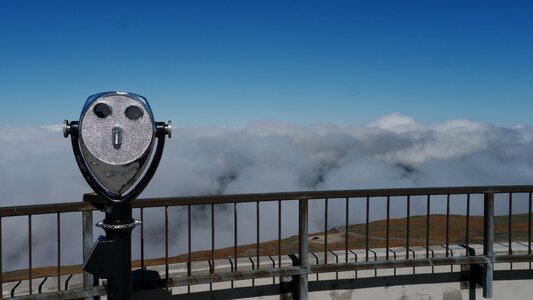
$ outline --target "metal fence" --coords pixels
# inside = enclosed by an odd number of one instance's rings
[[[204,297],[233,298],[292,293],[297,298],[306,299],[309,292],[315,291],[424,283],[469,282],[471,298],[475,296],[475,285],[483,287],[483,297],[492,297],[492,280],[533,279],[531,244],[532,186],[485,186],[469,187],[320,191],[142,199],[132,202],[142,222],[139,241],[140,259],[133,266],[141,270],[136,286],[142,288],[161,288],[181,294],[182,299]],[[88,256],[93,243],[93,212],[102,206],[97,195],[86,194],[83,202],[9,207],[0,208],[0,294],[6,297],[37,298],[76,298],[106,295],[104,281],[92,278],[89,274],[83,274],[82,286],[69,284],[73,276],[82,276],[81,266],[62,265],[61,221],[63,214],[77,212],[82,216],[83,250],[84,261]],[[56,259],[56,265],[44,272],[37,272],[33,265],[33,216],[37,215],[55,215]],[[27,268],[8,272],[2,270],[2,252],[11,245],[1,238],[9,233],[2,230],[4,220],[15,217],[27,217]],[[149,208],[161,209],[164,220],[164,256],[159,260],[145,259],[145,210]],[[181,207],[186,213],[187,250],[183,253],[169,253],[169,207]],[[232,206],[233,245],[224,251],[216,248],[217,206]],[[210,249],[202,252],[194,251],[192,241],[196,229],[192,224],[194,210],[201,206],[208,214]],[[297,219],[297,234],[291,238],[282,235],[282,230],[288,219],[282,217],[285,203],[297,204],[297,211],[288,218]],[[255,228],[239,228],[239,205],[255,205]],[[239,230],[255,231],[255,243],[247,246],[247,255],[240,252],[243,246],[238,242]],[[271,219],[269,229],[261,228],[262,202],[276,206],[277,214],[266,216]],[[313,233],[316,237],[309,238],[310,218],[310,207],[317,212],[324,231]],[[261,236],[267,230],[277,230],[277,240],[266,249]],[[195,264],[203,260],[208,263],[207,271],[203,273],[196,269]],[[375,270],[372,277],[357,277],[364,270]],[[495,264],[510,264],[509,270],[494,270]],[[237,287],[234,283],[243,280],[253,281],[249,286]],[[526,268],[513,268],[513,263],[530,262]],[[413,268],[409,274],[397,274],[396,269]],[[392,274],[379,275],[377,270],[395,270]],[[205,291],[195,291],[192,287],[207,284]],[[158,274],[155,281],[147,275],[151,269]],[[437,266],[450,266],[448,271],[434,271]],[[360,216],[359,221],[354,223],[354,212]],[[52,287],[46,282],[50,278],[54,278]],[[213,284],[227,282],[215,289]],[[506,251],[495,251],[495,245]],[[337,232],[332,231],[332,225],[337,225]],[[332,219],[332,206],[336,217]],[[425,267],[431,271],[420,272]],[[499,214],[495,215],[495,203]],[[481,211],[473,213],[473,207]]]

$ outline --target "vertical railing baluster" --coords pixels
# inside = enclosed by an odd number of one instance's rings
[[[67,280],[65,282],[65,290],[68,290],[69,286],[69,283],[72,278],[74,274],[70,274],[67,278]]]
[[[430,228],[430,214],[431,202],[430,200],[431,196],[429,195],[427,195],[426,202],[426,258],[429,258],[429,246]]]
[[[260,203],[258,200],[256,203],[256,233],[257,241],[256,246],[257,266],[258,270],[260,267]]]
[[[358,261],[358,257],[356,253],[357,252],[355,252],[351,250],[350,251],[353,255],[354,253],[354,262],[357,263]],[[354,272],[354,278],[358,278],[358,273],[357,268]],[[318,272],[317,274],[317,281],[318,279]]]
[[[369,248],[370,253],[371,251],[374,257],[374,261],[377,261],[377,254],[374,250],[370,249]],[[377,269],[378,268],[374,267],[374,277],[377,277]]]
[[[315,259],[315,265],[319,265],[319,259],[317,255],[316,255],[312,252],[310,252],[311,254]],[[319,274],[317,271],[316,276],[316,281],[320,280],[319,279]]]
[[[467,195],[466,220],[466,227],[465,240],[466,252],[466,256],[468,256],[470,255],[469,246],[469,240],[470,220],[470,207],[471,197],[469,192]]]
[[[228,257],[228,260],[230,264],[230,268],[231,272],[234,272],[234,263],[231,257]],[[232,281],[231,284],[232,282],[231,288],[233,288],[233,279]]]
[[[508,201],[509,201],[508,208],[508,215],[509,213],[508,220],[508,255],[512,255],[513,254],[512,245],[512,219],[513,199],[513,194],[509,192],[509,196]],[[510,262],[510,270],[513,270],[513,264],[514,263]]]
[[[61,280],[60,282],[61,275],[61,236],[60,217],[60,213],[56,213],[56,224],[57,246],[57,290],[60,291],[61,287]],[[87,231],[90,231],[92,240],[92,231],[85,227],[88,226],[93,227],[92,220],[89,225],[88,222],[87,212],[85,210],[82,214],[83,238],[83,249],[84,263],[88,260],[90,252],[86,250],[88,245],[86,245],[89,241],[86,240],[89,239]],[[84,287],[88,287],[92,284],[89,272],[88,274],[86,271],[84,274]],[[92,211],[91,216],[92,218]]]
[[[350,198],[346,197],[345,202],[345,262],[348,263],[348,257],[349,239],[349,199]]]
[[[431,249],[427,248],[431,253],[431,257],[434,258],[435,256],[434,251]],[[430,273],[435,273],[434,268],[436,267],[433,265],[430,267],[432,268],[432,272]]]
[[[192,248],[191,223],[192,223],[191,218],[192,214],[191,210],[191,206],[190,203],[187,207],[188,215],[188,230],[187,228],[188,236],[188,244],[187,265],[187,276],[191,277],[192,269]],[[190,293],[190,285],[188,285],[188,293]]]
[[[276,264],[274,258],[273,260],[272,256],[268,255],[268,256],[272,263],[272,268],[276,268]],[[276,277],[272,277],[272,284],[275,284]]]
[[[48,277],[45,277],[41,283],[39,285],[38,289],[38,293],[41,294],[42,292],[42,288],[45,282],[47,281]]]
[[[236,272],[238,269],[238,255],[237,251],[238,243],[238,231],[237,208],[237,204],[235,201],[233,204],[233,212],[234,218],[233,222],[234,234],[234,241],[233,254],[235,262],[231,269],[232,272]],[[231,280],[231,288],[235,287],[234,286],[234,282],[235,281]],[[231,258],[230,261],[231,263]]]
[[[0,216],[0,299],[3,298],[3,249],[2,227],[3,220]]]
[[[338,264],[339,263],[339,259],[337,254],[333,251],[330,250],[329,252],[335,257],[335,264]],[[335,272],[336,274],[336,280],[340,279],[339,278],[338,276],[339,272]]]
[[[251,256],[248,256],[248,260],[250,261],[250,264],[252,264],[252,271],[255,270],[255,265],[254,261]],[[255,278],[252,278],[252,286],[255,286]],[[233,281],[232,279],[231,283],[232,289],[233,287]]]
[[[28,260],[29,266],[28,270],[29,276],[29,294],[32,295],[32,282],[33,278],[32,265],[32,214],[28,215],[28,238],[29,254],[28,252],[29,262]]]
[[[388,250],[393,253],[393,259],[396,260],[397,258],[396,252],[394,250],[390,249]],[[396,276],[397,274],[397,269],[395,266],[393,269],[393,275]]]
[[[407,205],[406,209],[407,209],[406,228],[406,259],[409,259],[410,240],[410,195],[408,195],[407,198]]]
[[[328,249],[328,217],[329,199],[327,198],[325,198],[325,207],[324,226],[324,264],[328,264],[328,257],[327,253]]]
[[[533,202],[531,196],[533,193],[530,192],[529,195],[527,220],[527,254],[531,255],[531,210]],[[531,270],[531,260],[529,263],[529,267]]]
[[[281,228],[282,224],[282,215],[281,217],[282,209],[282,204],[281,200],[278,200],[278,268],[281,268],[281,240],[282,232]]]
[[[446,245],[445,246],[446,252],[445,256],[448,257],[449,257],[449,231],[450,223],[449,225],[450,215],[450,193],[449,195],[448,193],[447,198],[446,219],[446,226],[445,241]]]
[[[11,290],[10,294],[12,298],[15,297],[15,291],[22,282],[22,280],[20,280],[20,282],[19,280],[15,286],[13,286],[13,288]]]
[[[494,248],[493,250],[494,242],[494,193],[484,193],[484,227],[483,250],[484,256],[487,258],[488,262],[484,264],[483,289],[483,297],[487,298],[492,299],[493,295],[493,280],[494,258]]]
[[[239,270],[238,269],[238,255],[237,251],[238,243],[238,231],[237,226],[238,228],[237,211],[237,203],[235,202],[233,203],[234,217],[234,249],[235,267],[235,271]],[[233,285],[233,280],[232,283]]]
[[[169,256],[169,251],[168,232],[169,231],[168,224],[168,206],[164,206],[164,216],[165,216],[164,220],[165,224],[164,223],[165,229],[165,256],[165,278],[166,284],[168,284],[169,276],[169,260],[168,262]]]
[[[368,263],[369,259],[369,215],[370,207],[369,209],[370,203],[370,197],[367,196],[366,199],[366,212],[365,239],[365,244],[366,260]]]
[[[298,292],[299,299],[307,300],[308,298],[308,236],[308,199],[299,199],[299,261],[299,265],[301,269],[303,274],[299,275],[298,288]]]
[[[414,250],[409,250],[412,254],[412,258],[415,259],[416,259],[416,254]],[[413,275],[415,275],[416,267],[414,266],[412,267],[413,271]]]
[[[141,263],[141,281],[145,282],[144,281],[145,266],[144,253],[144,208],[141,207],[140,210],[140,217],[141,221],[140,228],[140,236],[141,234],[140,241],[140,245]]]
[[[93,210],[83,210],[82,213],[82,218],[83,260],[85,262],[87,262],[89,258],[94,244],[93,237],[93,231],[94,227],[93,218]],[[60,236],[61,238],[60,223],[61,225],[60,213],[57,213],[57,238],[58,236],[57,245],[58,251],[57,255],[58,259],[57,264],[57,290],[60,291],[61,287],[61,280],[60,282],[61,274],[61,241]],[[83,272],[83,287],[88,288],[99,285],[99,279],[95,276],[88,272]],[[96,297],[87,297],[84,299],[99,299]]]
[[[509,216],[508,217],[508,246],[509,244],[508,254],[511,255],[513,254],[512,247],[512,218],[513,200],[512,193],[509,193],[509,199],[508,197],[509,202],[508,209]],[[510,264],[512,270],[513,263]]]
[[[213,202],[211,205],[211,259],[210,270],[210,274],[214,274],[215,270],[215,209]],[[212,290],[212,282],[209,283],[210,289],[211,292]]]
[[[389,231],[390,223],[390,196],[387,196],[386,201],[386,260],[388,260],[390,259],[389,254],[389,250],[390,246],[389,241],[390,243],[390,235]]]
[[[211,255],[212,267],[210,271],[211,274],[213,274],[215,269],[215,209],[214,204],[211,204]]]

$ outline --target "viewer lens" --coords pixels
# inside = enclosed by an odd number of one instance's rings
[[[103,103],[98,103],[94,108],[94,114],[100,118],[105,118],[111,115],[112,110],[111,109],[107,104]]]
[[[131,106],[126,109],[125,114],[129,120],[137,120],[142,117],[143,114],[141,109],[139,107],[135,106]]]

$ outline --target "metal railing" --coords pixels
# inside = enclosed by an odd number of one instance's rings
[[[204,293],[230,298],[291,293],[304,300],[313,291],[424,283],[455,282],[469,282],[471,294],[477,284],[483,287],[483,297],[492,297],[492,280],[532,278],[531,225],[533,186],[483,186],[469,187],[320,191],[142,199],[133,201],[133,206],[143,222],[140,228],[140,260],[134,263],[142,270],[140,286],[150,280],[144,277],[146,268],[160,264],[160,286],[169,290],[179,288],[184,298],[195,297]],[[81,266],[62,266],[61,218],[64,213],[80,212],[82,216],[83,255],[86,260],[93,243],[93,213],[102,204],[97,195],[85,194],[83,202],[58,204],[9,207],[0,208],[0,295],[5,295],[6,283],[11,283],[10,297],[46,297],[77,298],[106,295],[103,283],[84,273],[83,286],[68,287],[73,274],[82,274]],[[56,215],[56,263],[54,272],[37,275],[33,266],[32,229],[35,225],[31,218],[36,215]],[[2,239],[2,220],[14,217],[27,217],[28,238],[27,243],[28,269],[5,272],[2,268],[2,254],[7,246]],[[145,259],[145,212],[149,208],[163,209],[164,227],[164,256],[160,261]],[[181,207],[187,214],[187,253],[171,255],[169,248],[169,207]],[[222,220],[233,224],[233,245],[228,249],[216,249],[217,208],[224,205],[232,205],[233,220]],[[196,231],[193,225],[194,211],[200,207],[208,213],[210,249],[202,252],[193,250],[192,239]],[[268,216],[275,223],[268,230],[277,232],[276,245],[265,246],[261,235],[266,229],[261,227],[261,203],[271,203],[277,206],[277,214]],[[282,217],[285,203],[298,204],[297,213],[291,216],[298,219],[298,231],[292,240],[281,232],[287,219]],[[255,203],[255,228],[239,228],[239,208],[243,203]],[[320,212],[324,231],[315,233],[319,243],[309,239],[310,217],[310,208]],[[251,245],[239,244],[239,230],[255,231],[255,243]],[[43,287],[50,276],[55,278],[54,292],[42,292]],[[204,274],[192,264],[201,260],[207,261],[209,266]],[[234,288],[234,283],[241,280],[252,280],[251,286]],[[208,283],[208,291],[195,292],[190,287]],[[493,270],[497,263],[510,264],[510,270]],[[513,263],[529,262],[529,268],[513,269]],[[495,203],[500,207],[507,208],[504,214],[495,217]],[[412,268],[411,274],[396,275],[396,269]],[[358,276],[364,270],[375,270],[371,278]],[[378,276],[377,270],[392,269],[394,274]],[[435,272],[436,266],[451,266],[448,272]],[[495,252],[494,246],[506,246],[506,252]],[[273,278],[268,284],[258,284],[258,279]],[[213,283],[228,282],[228,286],[213,288]],[[430,273],[416,273],[423,267],[431,267]],[[334,204],[337,217],[332,219],[330,209]],[[344,232],[333,232],[331,225],[337,225]],[[483,209],[477,214],[472,213],[472,206]],[[27,293],[20,290],[21,283],[27,284]],[[349,277],[339,279],[339,274],[353,274]],[[335,277],[319,276],[326,273],[335,273]],[[241,247],[247,247],[247,254],[243,254]],[[353,214],[361,217],[359,223]],[[402,216],[398,212],[403,205]]]

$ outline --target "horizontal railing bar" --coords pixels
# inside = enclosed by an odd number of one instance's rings
[[[309,273],[320,273],[335,272],[359,270],[380,269],[410,267],[435,266],[446,265],[484,264],[488,262],[488,259],[484,256],[474,256],[468,257],[454,257],[432,258],[425,258],[404,260],[374,261],[363,262],[345,263],[323,265],[313,265],[309,266]]]
[[[167,287],[175,287],[198,284],[220,282],[240,280],[263,278],[300,275],[304,274],[304,271],[298,267],[284,267],[280,268],[270,268],[251,270],[246,270],[234,272],[224,272],[209,274],[189,276],[183,276],[170,278]]]
[[[97,208],[90,203],[86,202],[70,202],[68,203],[62,203],[44,204],[32,205],[16,206],[4,207],[0,207],[0,217],[7,217],[22,216],[33,215],[50,214],[59,213],[78,212],[90,210],[95,210]]]
[[[524,193],[533,192],[533,185],[513,185],[509,186],[485,186],[451,187],[410,188],[388,189],[335,190],[327,191],[308,191],[277,193],[244,194],[206,196],[178,197],[154,198],[147,198],[134,200],[132,204],[134,208],[191,205],[220,204],[233,203],[288,200],[308,199],[341,198],[410,196],[431,195],[464,194],[503,193]],[[6,217],[59,213],[77,212],[98,209],[90,203],[103,203],[103,200],[95,194],[85,194],[82,202],[59,203],[2,207],[0,207],[0,217]]]
[[[351,263],[345,263],[322,265],[313,265],[309,266],[307,271],[298,267],[293,267],[273,268],[253,270],[246,270],[235,272],[223,272],[219,273],[190,276],[182,276],[170,278],[167,287],[176,287],[189,285],[237,280],[244,280],[249,279],[299,275],[315,273],[322,273],[371,269],[380,268],[418,267],[425,266],[473,264],[480,264],[487,263],[488,259],[483,256],[468,257],[428,258],[393,261],[375,261]]]
[[[461,272],[433,273],[429,274],[425,273],[417,274],[391,275],[375,277],[363,277],[355,280],[351,278],[335,280],[336,279],[327,280],[313,281],[309,282],[309,291],[315,292],[320,291],[346,290],[366,288],[385,287],[406,285],[423,284],[450,283],[455,282],[468,281],[470,274],[468,271],[459,271]]]
[[[411,196],[432,195],[463,194],[505,193],[527,193],[533,191],[533,185],[512,185],[510,186],[476,186],[454,187],[403,188],[393,189],[376,189],[342,190],[308,191],[273,193],[238,194],[228,195],[204,196],[180,197],[148,198],[133,200],[133,208],[190,205],[223,204],[247,202],[272,201],[285,200],[338,198],[379,197]],[[84,201],[98,203],[103,200],[95,194],[84,194]]]
[[[526,255],[518,254],[512,254],[510,255],[495,255],[494,258],[495,263],[501,263],[520,262],[528,262],[533,261],[533,253],[532,255],[524,254]]]

